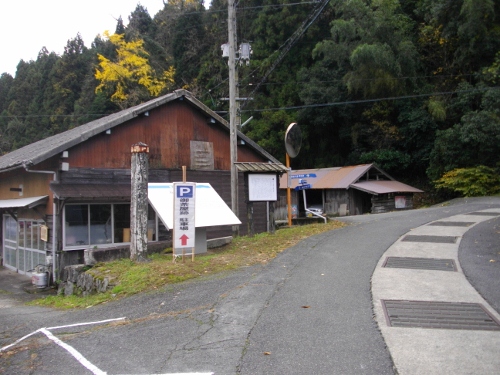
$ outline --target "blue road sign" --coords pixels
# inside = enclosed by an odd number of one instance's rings
[[[294,190],[302,190],[309,189],[313,186],[310,184],[306,184],[302,185],[299,185],[294,188]]]
[[[302,178],[315,178],[318,176],[314,173],[309,173],[311,174],[305,174],[291,175],[292,180],[293,179]]]

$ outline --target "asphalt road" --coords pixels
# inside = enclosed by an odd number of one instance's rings
[[[431,221],[461,213],[500,206],[500,197],[451,201],[447,206],[386,214],[355,216],[343,219],[351,224],[344,228],[312,237],[287,250],[267,265],[247,267],[231,273],[209,277],[79,311],[62,312],[14,304],[0,309],[0,349],[31,333],[36,332],[0,353],[0,374],[86,374],[93,373],[124,374],[213,373],[217,375],[230,374],[395,374],[393,363],[374,319],[370,280],[381,255],[400,237],[411,229]],[[466,274],[474,279],[474,264]],[[96,324],[71,326],[82,322],[92,322]],[[477,227],[480,235],[483,223]],[[111,322],[104,322],[108,319],[121,319]],[[47,326],[47,331],[36,331]],[[470,234],[471,244],[476,240]]]
[[[486,221],[475,226],[468,231],[462,240],[459,250],[459,261],[466,276],[469,281],[482,296],[496,311],[500,313],[500,217]]]

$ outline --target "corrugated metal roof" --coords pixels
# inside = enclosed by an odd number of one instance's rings
[[[274,172],[283,173],[288,171],[288,168],[284,165],[280,163],[269,163],[247,162],[237,162],[235,164],[238,170],[244,172]]]
[[[400,182],[391,180],[392,181],[365,181],[356,183],[351,185],[351,187],[359,190],[374,194],[400,193],[419,193],[423,192],[422,190],[415,188]]]
[[[24,198],[12,199],[0,200],[0,209],[16,208],[21,207],[27,207],[31,208],[43,204],[45,204],[48,199],[48,196],[44,196],[30,197]]]
[[[294,188],[300,184],[300,180],[306,180],[308,184],[312,185],[311,189],[348,189],[350,185],[358,179],[367,171],[372,167],[372,163],[365,165],[339,167],[295,170],[291,171],[291,187]],[[282,188],[287,186],[287,176],[285,175],[280,178],[280,187]]]
[[[30,144],[0,157],[0,172],[35,165],[76,145],[81,143],[94,136],[136,117],[145,112],[172,101],[180,98],[184,98],[198,108],[214,119],[229,132],[229,126],[226,120],[225,120],[198,100],[189,92],[185,90],[176,90],[174,92],[141,104],[93,121],[58,134]],[[273,163],[280,163],[280,162],[249,138],[242,133],[238,131],[236,136]]]
[[[310,189],[346,189],[353,188],[374,194],[379,194],[399,192],[412,192],[417,193],[422,191],[418,189],[397,181],[373,164],[365,164],[353,166],[296,170],[291,171],[291,188],[293,189],[299,185],[307,184],[311,185]],[[287,175],[285,174],[280,179],[280,188],[287,188]],[[371,180],[371,179],[360,181],[365,176],[375,178],[376,176],[388,179],[386,180]]]

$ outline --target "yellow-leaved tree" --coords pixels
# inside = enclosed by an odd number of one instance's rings
[[[110,99],[122,109],[136,105],[158,95],[172,87],[174,82],[174,69],[172,66],[167,70],[160,74],[154,71],[149,62],[149,55],[143,46],[144,43],[142,39],[133,40],[129,42],[125,41],[123,34],[117,34],[109,35],[109,31],[105,31],[104,35],[116,48],[117,58],[113,61],[98,53],[99,66],[96,70],[95,77],[100,83],[96,88],[96,93],[103,90],[111,95]]]

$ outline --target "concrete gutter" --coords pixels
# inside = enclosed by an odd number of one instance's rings
[[[474,222],[469,226],[436,226],[427,224],[412,230],[406,234],[422,236],[457,236],[457,243],[443,243],[403,241],[406,235],[402,237],[389,248],[381,258],[372,276],[372,290],[374,310],[379,327],[387,345],[399,374],[491,374],[498,373],[500,366],[500,331],[492,331],[469,329],[411,328],[389,326],[381,300],[402,301],[433,301],[471,303],[480,304],[499,322],[500,316],[471,285],[464,274],[458,260],[458,250],[462,236],[471,228],[481,222],[492,219],[493,216],[462,214],[447,218],[441,221],[460,222]],[[387,257],[411,257],[443,259],[453,259],[457,266],[457,272],[415,269],[385,268],[384,263]],[[488,209],[481,212],[499,213],[500,209]]]

